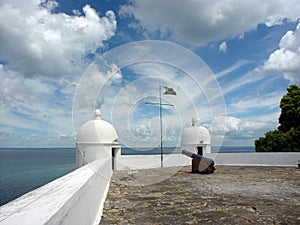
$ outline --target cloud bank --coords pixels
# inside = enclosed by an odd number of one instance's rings
[[[59,4],[55,1],[33,0],[24,1],[12,0],[0,0],[0,111],[1,115],[0,120],[1,127],[0,140],[2,146],[71,146],[75,144],[72,135],[72,101],[77,81],[100,48],[105,48],[106,43],[115,33],[117,24],[114,12],[108,11],[102,18],[90,5],[85,5],[82,10],[82,14],[74,10],[74,16],[55,11]]]
[[[21,1],[2,1],[0,7],[0,41],[1,45],[0,50],[0,60],[4,62],[9,69],[19,71],[23,74],[29,77],[37,75],[56,77],[60,77],[66,75],[70,75],[77,71],[82,71],[81,66],[85,63],[87,54],[94,54],[99,47],[103,47],[104,41],[109,39],[114,35],[116,28],[116,20],[113,11],[107,11],[104,17],[100,17],[95,10],[88,5],[83,7],[83,15],[68,15],[64,13],[52,13],[57,5],[56,1],[49,1],[46,5],[43,1],[31,0],[24,3]]]
[[[300,84],[300,22],[294,31],[288,31],[281,39],[279,44],[279,48],[270,55],[268,59],[265,63],[263,67],[263,71],[270,74],[283,74],[284,77],[289,80],[293,83]]]
[[[255,0],[251,1],[245,0],[240,0],[237,5],[237,2],[233,0],[222,1],[224,0],[211,1],[199,0],[198,1],[190,0],[183,1],[179,0],[133,0],[131,5],[125,5],[120,8],[119,13],[122,16],[135,18],[138,24],[148,32],[158,32],[164,35],[172,33],[175,39],[181,40],[195,44],[201,45],[213,40],[236,36],[256,27],[260,23],[264,23],[269,26],[280,23],[286,18],[295,20],[299,17],[300,5],[298,0],[282,1],[284,0],[275,0],[271,2],[267,0]]]

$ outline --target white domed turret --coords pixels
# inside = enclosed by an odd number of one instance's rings
[[[106,157],[116,157],[120,149],[120,145],[118,141],[118,137],[116,131],[112,125],[106,121],[101,119],[101,112],[98,108],[95,112],[95,119],[87,122],[81,126],[78,132],[77,137],[76,146],[77,144],[76,159],[76,163],[78,167],[88,163],[95,160]]]
[[[196,153],[200,155],[204,155],[206,153],[210,153],[211,151],[211,139],[209,131],[205,127],[201,126],[198,125],[199,119],[200,118],[193,118],[192,121],[192,126],[185,128],[182,133],[181,140],[181,147],[191,152]]]
[[[107,121],[101,120],[101,115],[100,110],[96,110],[95,115],[95,119],[87,122],[81,126],[78,132],[77,137],[77,142],[101,143],[103,144],[108,143],[112,143],[116,140],[118,139],[117,133],[116,132],[113,126],[109,123]]]

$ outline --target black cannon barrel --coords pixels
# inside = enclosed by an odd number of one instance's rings
[[[196,154],[188,151],[184,149],[182,150],[182,154],[187,156],[191,158],[199,159],[203,160],[209,165],[214,165],[214,161],[212,159]]]
[[[182,150],[182,154],[183,154],[191,158],[195,158],[202,159],[202,156],[188,151],[186,150]]]

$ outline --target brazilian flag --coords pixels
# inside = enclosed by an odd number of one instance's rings
[[[175,95],[177,95],[173,88],[170,88],[165,86],[163,87],[165,90],[164,94]]]

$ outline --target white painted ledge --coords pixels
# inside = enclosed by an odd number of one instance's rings
[[[111,158],[105,158],[93,162],[70,173],[22,196],[19,198],[1,207],[0,208],[0,225],[13,225],[18,224],[27,225],[56,224],[80,225],[85,224],[96,224],[101,220],[103,205],[108,191],[111,175],[112,177]]]

